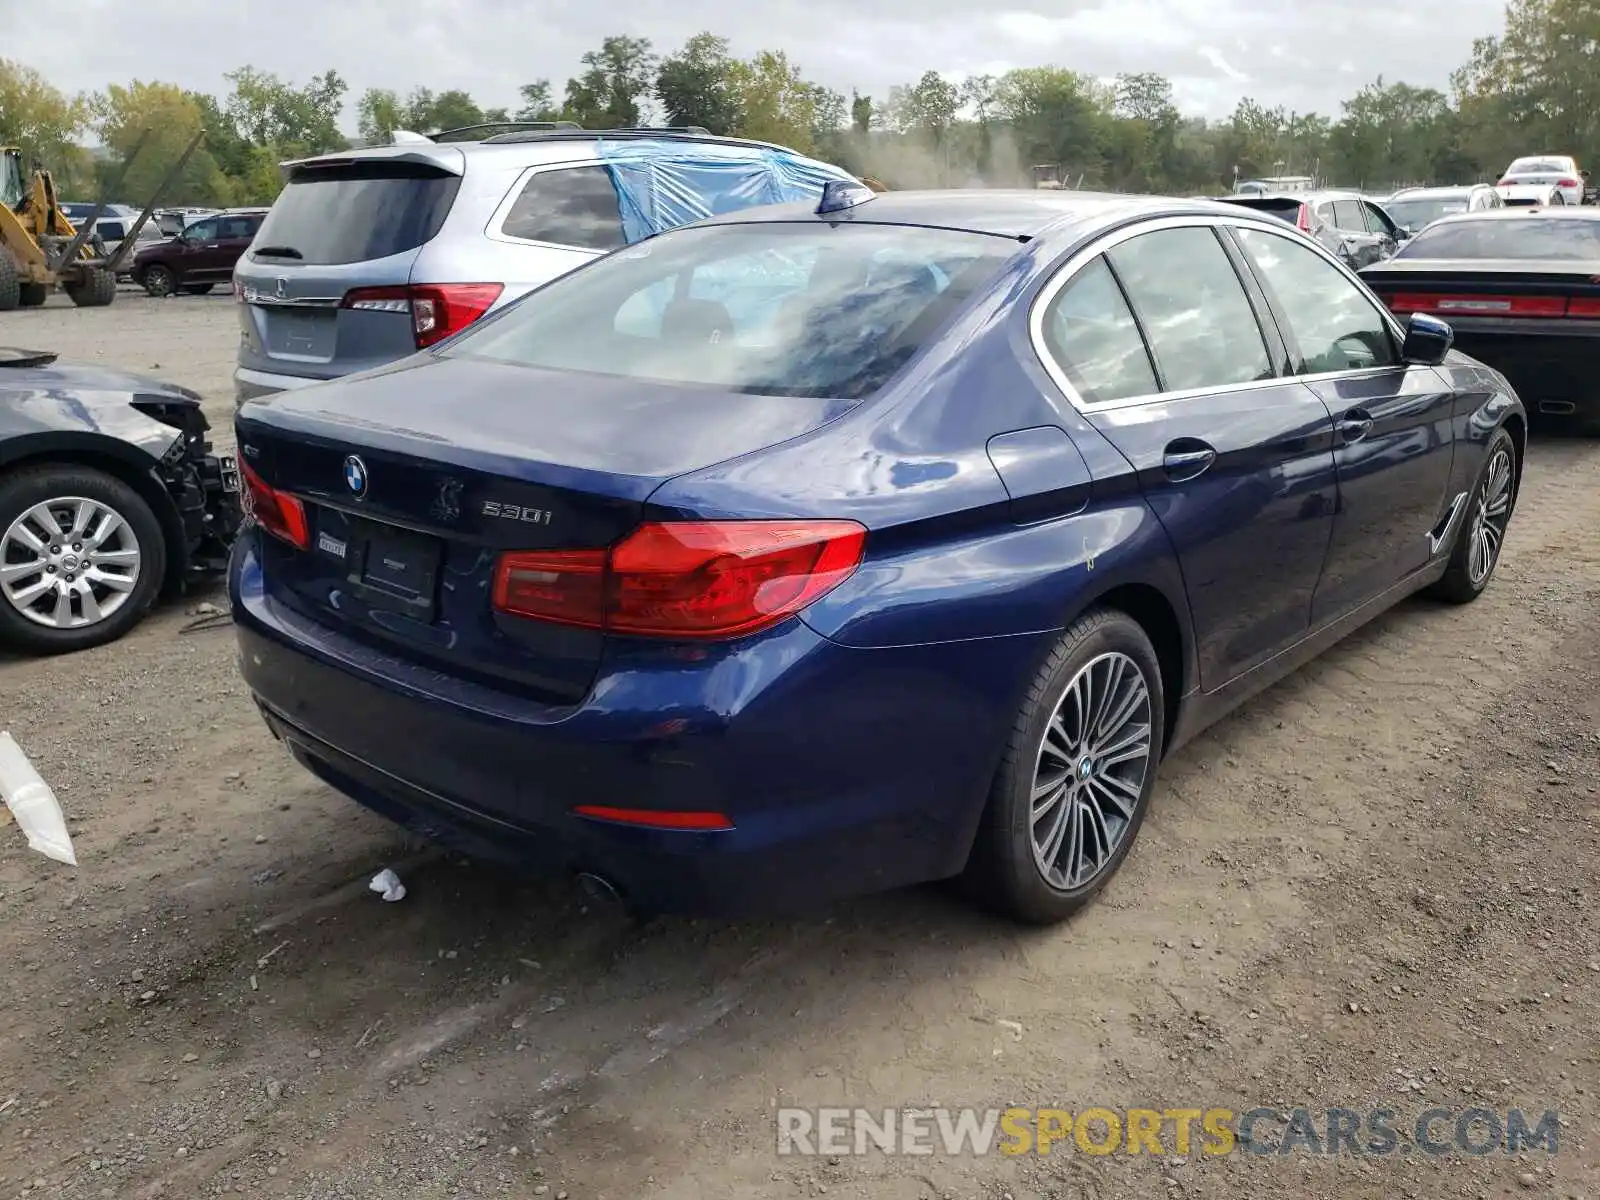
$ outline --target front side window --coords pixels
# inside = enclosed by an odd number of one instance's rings
[[[1050,303],[1043,320],[1043,337],[1047,350],[1085,402],[1095,404],[1154,394],[1160,390],[1144,340],[1122,293],[1103,257],[1098,257],[1075,274]]]
[[[1312,374],[1390,366],[1399,361],[1386,319],[1364,292],[1341,271],[1305,245],[1264,231],[1238,228],[1236,234],[1262,282],[1288,320],[1301,355],[1298,372]]]
[[[213,218],[193,223],[186,227],[182,235],[184,240],[193,243],[203,243],[217,240],[218,234],[219,222]]]
[[[501,232],[508,237],[605,252],[626,244],[617,190],[608,169],[600,165],[539,171],[529,178],[501,225]]]
[[[125,229],[121,221],[100,220],[97,231],[102,238],[110,240],[122,240],[125,236]]]
[[[817,222],[761,222],[684,228],[662,234],[557,279],[460,336],[443,354],[483,358],[535,367],[763,394],[859,399],[878,389],[938,332],[948,318],[1019,249],[1016,240],[981,233],[860,223],[833,227]]]
[[[1107,255],[1144,330],[1164,391],[1183,391],[1228,386],[1271,378],[1273,373],[1262,332],[1235,269],[1212,229],[1198,226],[1162,230],[1138,235],[1114,247]]]

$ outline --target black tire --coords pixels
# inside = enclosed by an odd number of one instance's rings
[[[1503,427],[1491,436],[1485,450],[1484,461],[1459,519],[1448,567],[1443,577],[1428,590],[1430,595],[1450,603],[1462,604],[1472,602],[1486,589],[1497,568],[1506,530],[1514,510],[1517,497],[1518,467],[1516,442]],[[1473,548],[1481,522],[1491,530],[1492,551],[1486,570],[1474,561]],[[1503,512],[1494,513],[1502,490],[1504,502]],[[1503,487],[1500,474],[1505,473]]]
[[[0,312],[11,311],[20,306],[22,284],[19,267],[9,251],[0,245]]]
[[[216,285],[212,283],[200,283],[196,284],[187,284],[181,285],[181,289],[185,294],[194,295],[205,295],[211,293]]]
[[[1142,627],[1122,611],[1103,609],[1088,613],[1068,628],[1039,671],[1019,712],[992,787],[963,881],[968,896],[1005,915],[1030,924],[1052,924],[1065,919],[1086,905],[1119,869],[1135,841],[1147,811],[1163,749],[1165,701],[1159,659]],[[1134,799],[1129,791],[1126,818],[1111,817],[1086,780],[1098,780],[1098,789],[1110,795],[1107,764],[1094,765],[1093,752],[1073,764],[1045,742],[1058,712],[1077,702],[1067,694],[1084,672],[1105,672],[1113,666],[1137,668],[1147,701],[1144,740],[1147,750]],[[1051,759],[1066,766],[1059,804],[1077,820],[1076,798],[1081,788],[1103,815],[1097,829],[1107,832],[1113,820],[1121,822],[1112,844],[1092,873],[1066,886],[1048,878],[1035,853],[1035,821],[1052,819],[1054,806],[1036,816],[1033,810],[1037,775]],[[1135,787],[1124,775],[1120,786]]]
[[[24,615],[10,594],[0,587],[0,643],[33,654],[62,654],[110,642],[124,635],[145,616],[161,591],[166,568],[166,551],[161,525],[147,503],[124,482],[97,469],[64,463],[25,467],[0,478],[0,563],[19,561],[26,553],[10,546],[7,531],[34,506],[63,498],[84,498],[110,509],[123,520],[141,559],[133,587],[127,591],[127,599],[101,621],[65,628],[41,624]],[[80,603],[74,606],[76,615],[82,615]]]
[[[49,290],[48,285],[35,283],[21,283],[19,287],[19,307],[41,307],[48,300]]]
[[[157,298],[172,296],[177,285],[176,279],[171,269],[162,264],[157,263],[146,267],[137,280],[150,296]]]
[[[73,304],[79,307],[102,307],[112,305],[116,295],[116,280],[112,273],[100,267],[85,267],[82,281],[62,285]]]

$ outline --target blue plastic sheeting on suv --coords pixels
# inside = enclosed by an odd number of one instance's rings
[[[595,151],[608,167],[618,192],[625,236],[630,243],[711,216],[767,204],[818,200],[827,181],[852,178],[843,171],[825,169],[823,164],[775,149],[703,143],[688,149],[682,140],[599,140]]]

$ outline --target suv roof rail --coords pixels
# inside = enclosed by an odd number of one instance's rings
[[[582,131],[582,125],[574,121],[557,120],[553,121],[517,121],[485,122],[443,130],[427,135],[432,142],[478,141],[489,140],[510,134],[529,132],[570,131]],[[497,134],[487,134],[491,130],[504,132]]]
[[[633,127],[610,129],[588,129],[578,126],[567,128],[541,129],[505,133],[482,139],[485,144],[508,144],[567,138],[596,138],[600,137],[619,138],[682,137],[708,138],[715,137],[708,129],[698,126]]]

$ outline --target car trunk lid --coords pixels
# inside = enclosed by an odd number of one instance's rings
[[[638,525],[650,494],[668,479],[806,432],[844,410],[839,401],[726,393],[607,377],[560,373],[478,360],[424,356],[360,378],[285,393],[241,410],[237,429],[245,464],[268,484],[305,504],[310,546],[299,550],[275,538],[262,539],[268,590],[275,600],[352,636],[378,642],[388,651],[480,682],[553,702],[575,703],[587,692],[600,662],[605,636],[595,631],[499,615],[489,604],[496,557],[504,551],[604,548]]]
[[[1497,318],[1600,319],[1600,262],[1481,259],[1396,259],[1362,270],[1362,277],[1390,309],[1403,317],[1419,311],[1444,318]]]

